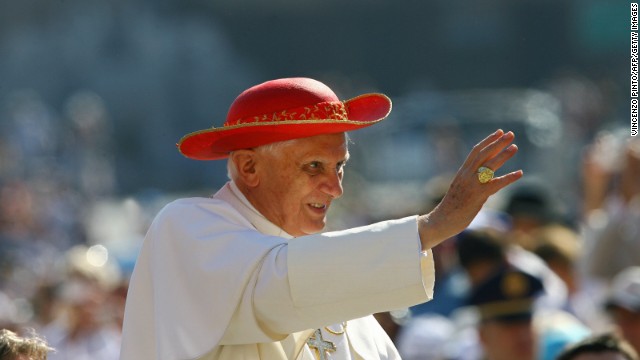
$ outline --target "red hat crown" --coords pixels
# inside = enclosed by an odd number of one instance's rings
[[[291,79],[279,79],[263,83],[250,88],[241,93],[232,104],[227,115],[227,120],[223,126],[230,126],[253,121],[270,121],[319,119],[341,117],[335,120],[347,119],[346,109],[344,109],[344,105],[330,88],[324,84],[315,80],[306,78],[293,78]],[[332,110],[340,114],[333,114]]]

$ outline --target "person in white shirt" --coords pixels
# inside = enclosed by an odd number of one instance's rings
[[[179,199],[166,206],[150,226],[131,279],[125,312],[121,360],[170,359],[399,359],[392,342],[370,314],[422,303],[432,297],[434,275],[431,248],[465,228],[491,195],[523,176],[520,170],[494,178],[492,174],[517,152],[513,133],[498,130],[477,144],[457,173],[446,196],[432,213],[342,231],[322,233],[331,202],[341,196],[344,166],[349,158],[346,133],[382,121],[391,110],[391,101],[384,94],[366,94],[342,102],[325,84],[309,78],[288,78],[264,82],[241,93],[231,105],[224,126],[190,133],[179,141],[178,150],[188,158],[200,160],[228,159],[230,181],[211,198]]]

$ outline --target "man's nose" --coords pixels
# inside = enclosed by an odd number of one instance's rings
[[[334,172],[330,172],[326,177],[322,184],[321,189],[323,192],[329,195],[334,199],[339,198],[343,194],[342,179],[342,171],[336,171]]]

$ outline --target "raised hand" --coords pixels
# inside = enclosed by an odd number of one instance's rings
[[[523,172],[519,170],[494,178],[491,171],[496,171],[517,152],[518,148],[513,142],[514,134],[510,131],[505,134],[502,130],[498,130],[474,146],[452,181],[448,191],[438,206],[428,214],[419,217],[418,223],[420,236],[423,250],[431,248],[462,231],[468,226],[490,196],[522,177]],[[484,183],[480,181],[478,170],[481,166],[492,170],[484,175],[490,178]]]

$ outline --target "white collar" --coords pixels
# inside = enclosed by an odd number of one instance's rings
[[[266,235],[276,236],[288,239],[295,238],[270,221],[255,208],[244,195],[233,181],[228,181],[214,196],[214,198],[218,198],[230,204],[238,211],[260,232]]]

